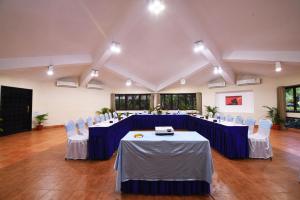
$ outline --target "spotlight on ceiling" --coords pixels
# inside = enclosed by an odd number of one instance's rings
[[[91,74],[92,77],[98,77],[99,75],[99,71],[97,70],[92,69]]]
[[[181,79],[180,82],[181,85],[185,85],[186,84],[186,80],[185,79]]]
[[[221,67],[214,67],[214,72],[213,70],[214,74],[221,74],[223,71]]]
[[[117,54],[121,53],[121,47],[120,43],[112,41],[114,42],[111,43],[110,50],[111,52]]]
[[[130,79],[126,81],[126,86],[128,86],[128,87],[132,85],[132,81]]]
[[[197,53],[204,50],[205,48],[204,42],[201,40],[200,41],[196,41],[194,44],[194,52]]]
[[[53,65],[49,65],[51,66],[48,66],[47,74],[48,76],[52,76],[54,73],[54,69]]]
[[[277,72],[281,72],[282,70],[281,62],[275,62],[275,71]]]
[[[164,11],[165,9],[165,4],[161,1],[163,0],[149,0],[148,9],[150,12],[156,15],[157,15]]]

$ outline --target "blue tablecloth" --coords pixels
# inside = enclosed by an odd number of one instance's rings
[[[202,195],[209,194],[210,192],[210,184],[204,181],[149,181],[133,180],[129,180],[131,181],[122,182],[121,188],[121,192],[126,193],[134,194],[157,195]]]
[[[206,185],[212,183],[213,165],[209,141],[195,131],[175,131],[174,136],[156,136],[154,131],[131,131],[122,139],[118,149],[118,155],[115,164],[115,169],[117,170],[116,189],[118,192],[122,191],[132,193],[155,194],[176,194],[176,192],[184,194],[205,194],[209,193],[209,187]],[[134,135],[138,133],[144,134],[142,138],[135,138]],[[177,187],[183,187],[181,190],[177,191]]]
[[[232,159],[243,159],[249,157],[248,140],[248,126],[227,126],[191,116],[185,115],[133,115],[125,119],[108,127],[90,127],[89,130],[88,153],[88,158],[91,160],[104,160],[110,158],[118,147],[120,140],[131,130],[145,130],[153,129],[157,126],[172,126],[176,129],[183,129],[197,132],[209,140],[212,147],[225,156]]]

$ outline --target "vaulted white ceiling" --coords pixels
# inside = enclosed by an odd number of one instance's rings
[[[116,87],[127,79],[132,79],[134,83],[153,91],[159,91],[178,83],[181,78],[187,79],[187,83],[191,82],[200,85],[219,77],[213,74],[213,66],[221,66],[224,71],[220,76],[232,84],[237,74],[254,74],[262,76],[280,76],[295,73],[300,73],[300,0],[230,0],[226,1],[212,0],[164,0],[166,11],[156,17],[147,11],[147,0],[12,0],[0,0],[0,74],[5,73],[9,70],[31,70],[38,68],[35,72],[37,76],[51,64],[55,65],[55,78],[76,74],[84,85],[91,80],[90,69],[100,69],[99,79],[112,87]],[[203,40],[208,49],[207,53],[193,54],[193,43],[198,40]],[[111,54],[108,50],[111,41],[121,42],[122,53],[118,55]],[[281,61],[283,65],[283,71],[279,75],[274,72],[275,61]],[[69,70],[57,70],[67,65]]]

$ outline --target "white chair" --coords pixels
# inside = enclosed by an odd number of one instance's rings
[[[234,118],[230,115],[227,115],[226,120],[226,121],[231,122],[233,122]]]
[[[93,122],[92,117],[89,117],[86,119],[86,123],[88,127],[93,126]]]
[[[113,112],[113,117],[117,119],[118,117],[118,116],[117,112]]]
[[[106,113],[104,114],[105,120],[109,120],[109,116],[108,113]]]
[[[255,120],[251,118],[247,118],[245,122],[245,125],[249,126],[248,127],[248,136],[253,134],[254,132],[255,121],[256,122]]]
[[[272,124],[273,123],[269,120],[265,119],[259,121],[259,126],[258,133],[254,134],[248,136],[249,148],[249,157],[252,158],[261,158],[266,159],[271,158],[272,160],[272,147],[269,139],[270,135],[270,131]]]
[[[76,122],[78,129],[80,135],[84,135],[84,136],[88,137],[89,133],[84,121],[81,117],[79,120],[78,118],[77,124]]]
[[[112,113],[110,112],[107,114],[109,115],[109,119],[110,119],[114,118],[112,117]]]
[[[95,122],[96,123],[100,123],[101,121],[101,116],[97,115],[96,114],[94,118]]]
[[[225,116],[220,114],[220,119],[221,121],[225,121],[226,119],[226,117]]]
[[[243,124],[243,120],[244,121],[242,117],[241,116],[237,116],[235,119],[235,123],[238,124]]]
[[[65,127],[67,134],[68,139],[67,140],[67,147],[66,152],[65,159],[86,159],[87,157],[87,145],[88,141],[87,137],[86,137],[82,135],[78,135],[76,129],[75,123],[73,121],[69,121],[65,126]]]
[[[103,121],[105,121],[105,117],[104,114],[100,114],[100,119],[101,123]]]

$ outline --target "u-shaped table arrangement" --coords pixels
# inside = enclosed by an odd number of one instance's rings
[[[156,195],[169,194],[183,195],[210,194],[210,186],[213,170],[210,146],[226,157],[232,159],[244,159],[248,158],[248,127],[243,125],[238,125],[233,123],[225,122],[218,123],[197,117],[188,115],[133,115],[121,120],[112,120],[113,124],[108,121],[89,127],[88,158],[91,160],[106,160],[111,158],[115,151],[119,148],[119,152],[117,157],[115,166],[118,173],[116,181],[116,190],[127,193],[146,194]],[[157,126],[171,126],[176,130],[194,131],[192,132],[187,132],[185,139],[175,144],[171,142],[167,144],[172,146],[171,150],[162,153],[159,151],[167,147],[162,147],[157,151],[155,147],[151,148],[152,144],[163,146],[165,139],[158,141],[154,133],[144,132],[150,139],[151,144],[147,143],[147,138],[142,142],[136,141],[131,141],[132,136],[133,130],[152,130]],[[179,167],[175,167],[175,173],[170,172],[169,166],[174,160],[161,158],[169,154],[175,156],[175,163],[181,163]],[[171,174],[174,179],[164,178],[156,179],[152,177],[156,173],[164,177]],[[178,154],[175,149],[182,148],[189,149]],[[135,147],[126,152],[126,147],[131,144]],[[144,155],[142,159],[138,156],[141,148]],[[195,152],[194,147],[201,147],[201,152]],[[158,168],[153,163],[158,162],[160,158],[161,162]],[[182,158],[189,157],[189,159],[184,162],[178,158]],[[189,169],[192,172],[188,178],[181,178],[187,176]],[[142,179],[135,179],[137,174],[141,175]],[[119,146],[122,137],[122,145]],[[142,148],[146,146],[147,151]],[[193,151],[193,155],[188,153]],[[176,170],[180,170],[181,170],[178,174]],[[165,136],[156,136],[160,138]],[[187,143],[183,142],[188,139]],[[135,166],[139,163],[138,167]]]

